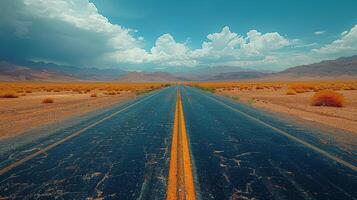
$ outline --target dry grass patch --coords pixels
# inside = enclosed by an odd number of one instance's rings
[[[0,94],[0,98],[18,98],[19,97],[17,93],[13,92],[5,92]]]
[[[43,98],[42,103],[46,104],[50,103],[54,103],[54,102],[53,98],[48,97],[44,99]]]
[[[311,99],[311,105],[316,106],[320,106],[339,107],[343,107],[345,100],[342,94],[339,93],[331,90],[323,90],[325,91],[320,91],[315,93],[315,94]]]
[[[286,93],[286,95],[295,95],[298,93],[296,91],[292,89],[288,89]]]
[[[296,82],[290,81],[262,82],[256,81],[258,82],[245,82],[241,81],[233,82],[194,82],[184,83],[187,85],[211,91],[229,91],[233,90],[246,91],[276,91],[281,89],[288,90],[294,90],[298,94],[309,92],[316,92],[326,90],[338,91],[347,90],[357,90],[357,80],[343,81],[336,80],[334,81],[304,81]]]
[[[116,95],[116,92],[110,91],[108,92],[103,93],[106,95]]]
[[[55,93],[64,92],[76,94],[81,94],[85,93],[89,95],[92,93],[98,93],[98,91],[103,91],[100,93],[105,93],[112,96],[122,93],[121,91],[126,92],[133,92],[137,91],[140,93],[145,93],[145,91],[149,91],[165,87],[170,86],[170,84],[154,83],[126,83],[104,82],[98,82],[94,83],[84,82],[58,82],[60,83],[52,82],[0,82],[0,95],[3,95],[3,98],[17,98],[14,96],[18,96],[22,93],[27,93],[48,92],[57,92]],[[3,94],[8,91],[15,91],[14,94],[9,95],[7,94],[5,95]],[[17,90],[19,94],[15,94]]]

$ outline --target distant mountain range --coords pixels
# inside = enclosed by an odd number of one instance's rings
[[[130,82],[165,82],[188,81],[213,81],[236,80],[304,80],[337,79],[357,79],[357,56],[345,57],[334,60],[330,60],[312,64],[293,67],[280,72],[275,73],[267,71],[248,70],[240,67],[221,66],[197,68],[190,71],[172,74],[167,72],[130,72],[119,69],[80,68],[79,67],[58,65],[50,63],[24,61],[15,63],[13,62],[0,61],[0,81],[107,81]]]
[[[125,75],[127,72],[120,69],[109,69],[87,68],[82,68],[71,66],[57,65],[52,63],[34,62],[24,61],[16,63],[16,64],[4,61],[0,61],[0,80],[5,81],[112,81],[118,79],[118,77]]]
[[[208,67],[200,68],[177,74],[181,77],[185,77],[187,80],[204,81],[229,80],[236,80],[249,79],[258,78],[266,75],[269,72],[261,72],[253,70],[250,70],[238,67],[226,66],[215,66],[213,67]]]
[[[357,54],[356,56],[346,57],[342,57],[335,60],[330,60],[324,61],[317,63],[312,64],[293,67],[277,73],[266,76],[265,78],[288,80],[293,79],[346,79],[350,78],[353,79],[357,79]]]
[[[118,78],[116,81],[123,82],[173,82],[185,80],[184,78],[179,78],[169,73],[165,72],[155,72],[151,73],[139,72],[130,72],[125,75]]]

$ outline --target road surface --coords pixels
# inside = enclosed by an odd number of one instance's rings
[[[184,180],[190,171],[193,181],[194,199],[357,199],[356,149],[352,154],[333,146],[321,145],[318,141],[318,132],[294,125],[286,121],[257,110],[205,92],[197,89],[184,86],[174,86],[152,93],[127,103],[121,104],[59,130],[47,136],[13,148],[0,148],[0,198],[21,199],[164,199],[169,197],[170,172],[174,150],[177,157],[182,156],[175,174],[176,182]],[[185,160],[189,163],[188,167],[184,167]],[[179,87],[180,98],[176,95]],[[174,141],[176,128],[176,146]],[[173,195],[175,200],[180,195]]]
[[[186,87],[181,90],[186,121],[187,131],[190,136],[191,148],[200,195],[202,199],[357,199],[357,178],[356,169],[351,167],[356,166],[356,157],[351,157],[351,166],[346,166],[326,156],[326,154],[333,156],[333,152],[319,147],[312,139],[300,137],[305,135],[303,129],[286,124],[281,121],[256,110],[209,94],[196,89]],[[324,154],[292,138],[304,140],[324,152]],[[290,138],[278,131],[291,134]]]

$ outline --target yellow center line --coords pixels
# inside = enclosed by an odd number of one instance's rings
[[[189,146],[185,123],[180,92],[179,89],[177,93],[175,116],[174,121],[173,133],[172,138],[170,164],[167,190],[166,197],[167,200],[177,200],[175,199],[184,200],[195,200],[196,196],[193,176],[192,169]]]

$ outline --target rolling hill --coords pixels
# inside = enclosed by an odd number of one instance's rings
[[[7,61],[0,61],[0,81],[111,81],[116,79],[120,76],[124,76],[127,72],[120,69],[109,69],[87,68],[82,68],[71,66],[58,65],[51,63],[34,62],[26,61],[19,62],[15,64]]]
[[[35,69],[25,66],[21,66],[13,64],[6,62],[0,62],[0,80],[3,81],[72,81],[76,80],[76,78],[67,74],[62,72],[54,71],[43,69]]]
[[[83,68],[68,66],[58,65],[50,63],[35,62],[25,61],[16,63],[0,61],[0,81],[107,81],[130,82],[164,82],[187,81],[214,81],[237,80],[314,80],[350,79],[357,79],[357,56],[339,58],[335,60],[329,60],[307,65],[296,66],[277,73],[273,73],[266,71],[262,71],[250,70],[238,67],[222,66],[207,67],[195,68],[189,71],[172,74],[168,72],[128,72],[117,68],[113,69]]]
[[[342,57],[335,60],[329,60],[316,63],[308,65],[304,65],[293,67],[277,73],[264,77],[264,79],[278,79],[287,80],[291,79],[298,80],[307,80],[312,79],[316,80],[327,79],[325,80],[334,79],[357,79],[357,56],[352,56],[350,57]]]

